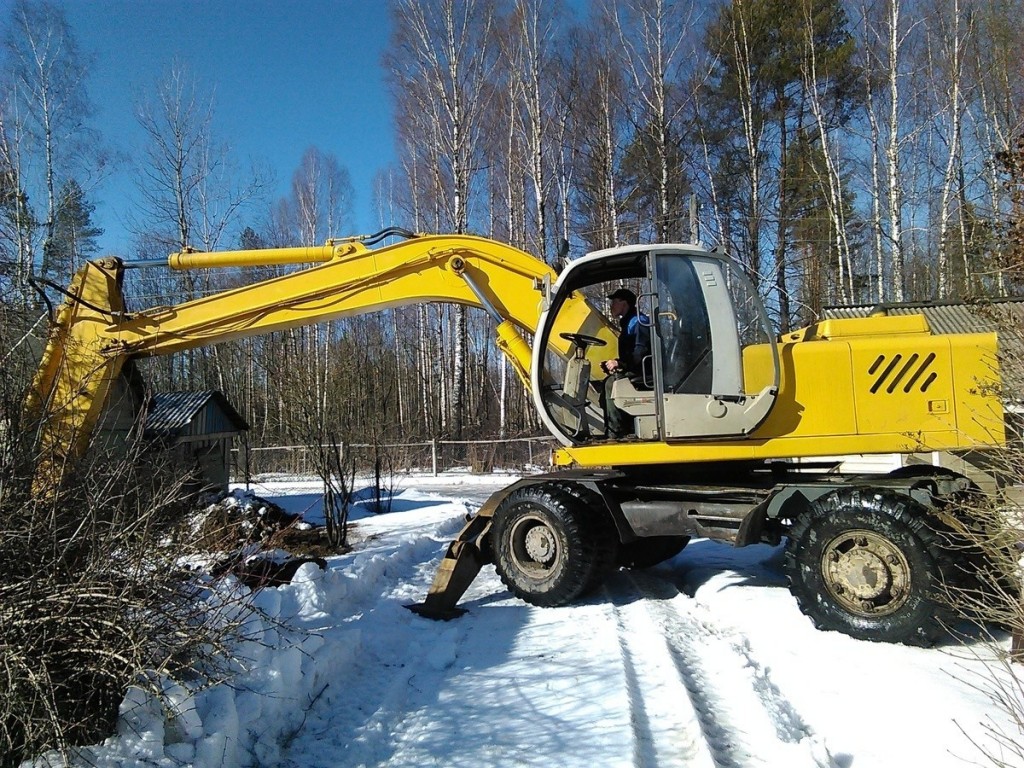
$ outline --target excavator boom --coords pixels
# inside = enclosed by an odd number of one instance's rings
[[[322,262],[312,267],[175,305],[127,312],[122,290],[125,269],[132,264],[111,257],[87,264],[74,278],[53,328],[28,401],[28,412],[40,421],[40,443],[47,475],[58,460],[82,455],[126,359],[160,355],[372,311],[427,302],[447,302],[482,308],[497,321],[497,342],[525,385],[530,381],[531,349],[519,331],[534,332],[541,310],[542,294],[537,291],[556,277],[545,263],[513,247],[479,237],[454,235],[427,235],[372,249],[353,239],[331,242],[322,247],[203,253],[188,251],[170,255],[166,265],[177,270],[306,262]],[[585,333],[613,341],[614,332],[606,319],[581,298],[574,298],[575,311],[565,315],[574,324],[561,330]],[[558,338],[556,347],[567,356],[572,345]]]

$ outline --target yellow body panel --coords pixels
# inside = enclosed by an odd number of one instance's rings
[[[842,337],[875,336],[897,334],[930,333],[925,315],[915,315],[882,315],[859,318],[836,318],[823,320],[815,324],[784,335],[782,342],[825,340]]]
[[[763,423],[746,438],[655,443],[608,444],[565,448],[555,454],[556,465],[598,466],[778,459],[831,455],[979,449],[1003,445],[1005,441],[995,334],[932,335],[920,316],[845,320],[828,328],[829,334],[796,332],[779,345],[781,371],[780,386],[775,405]],[[745,381],[761,381],[772,364],[771,347],[760,345],[745,348],[743,355]]]

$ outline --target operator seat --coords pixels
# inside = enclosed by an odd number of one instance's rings
[[[640,440],[653,440],[658,438],[657,421],[657,411],[654,390],[647,383],[651,378],[646,375],[619,378],[612,383],[611,398],[617,408],[633,417],[634,432]],[[649,356],[643,360],[642,367],[645,373],[651,369],[653,358]]]

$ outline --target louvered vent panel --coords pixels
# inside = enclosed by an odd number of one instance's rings
[[[931,367],[937,356],[932,352],[922,358],[918,353],[902,354],[898,353],[893,355],[879,355],[868,369],[869,375],[875,377],[870,390],[873,394],[881,392],[892,394],[899,390],[908,393],[916,389],[921,392],[926,392],[936,379],[938,374]]]

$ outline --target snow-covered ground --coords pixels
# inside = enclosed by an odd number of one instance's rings
[[[352,553],[330,559],[328,571],[304,565],[291,585],[262,591],[255,599],[268,618],[253,621],[253,638],[244,645],[249,667],[232,684],[194,694],[168,683],[179,712],[169,718],[136,690],[123,703],[118,735],[83,756],[97,766],[464,766],[655,766],[895,768],[987,765],[976,743],[993,749],[989,728],[1017,733],[1005,712],[991,703],[988,693],[1009,673],[988,669],[984,645],[922,649],[865,642],[813,629],[786,589],[779,549],[759,546],[738,550],[708,541],[694,540],[677,558],[645,572],[619,572],[597,593],[572,608],[538,609],[512,598],[488,566],[461,602],[470,613],[448,624],[429,621],[402,608],[424,597],[444,548],[473,510],[508,477],[447,476],[403,481],[390,515],[360,514]],[[253,487],[258,494],[316,519],[320,509],[317,484],[280,481]]]

